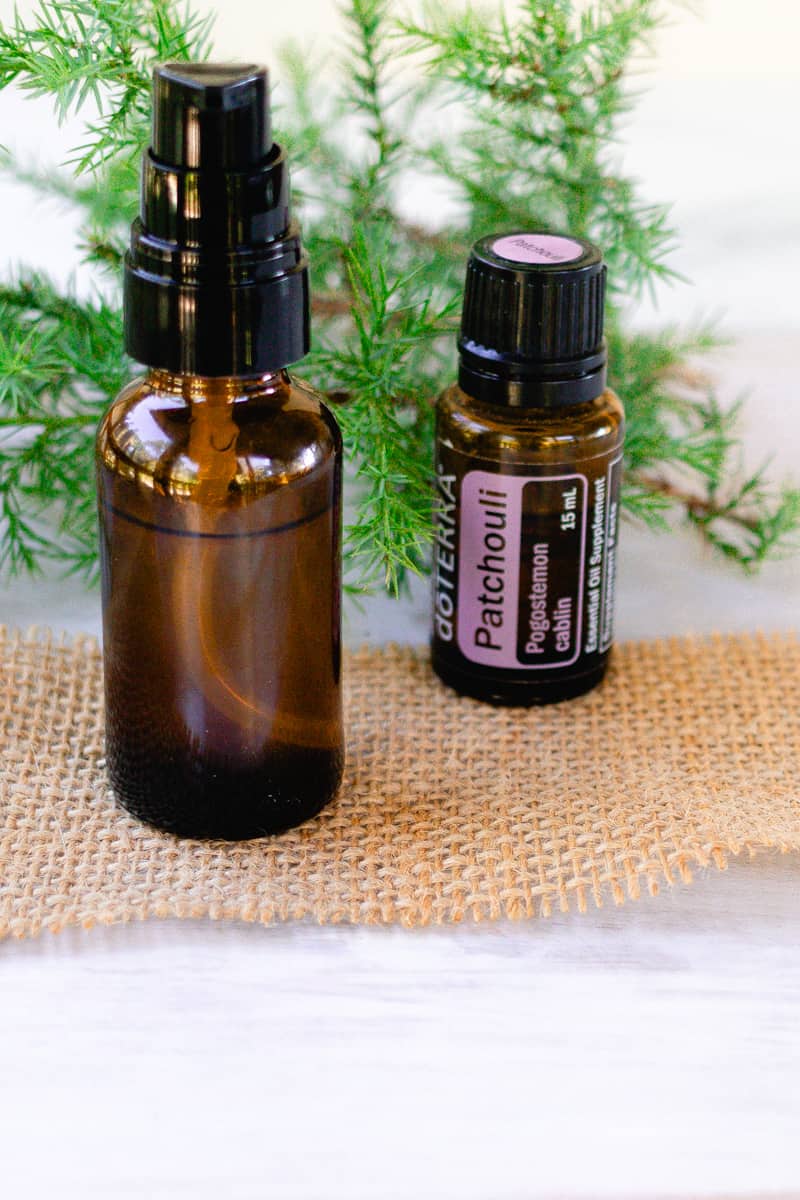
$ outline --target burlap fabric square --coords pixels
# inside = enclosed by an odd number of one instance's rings
[[[346,659],[349,758],[340,798],[316,820],[277,838],[239,844],[180,841],[139,824],[115,806],[104,776],[100,651],[94,640],[0,630],[0,935],[28,936],[74,924],[110,923],[155,916],[236,918],[267,923],[309,917],[321,922],[424,924],[528,916],[629,897],[690,877],[693,865],[725,865],[726,855],[769,847],[800,851],[800,643],[792,636],[738,636],[631,643],[618,648],[606,684],[587,697],[545,709],[496,710],[453,694],[434,679],[423,651],[397,647],[359,650]]]

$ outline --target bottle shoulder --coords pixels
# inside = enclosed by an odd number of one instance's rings
[[[128,384],[105,413],[97,435],[98,464],[116,474],[135,478],[166,493],[183,494],[224,484],[225,493],[260,493],[314,474],[335,462],[341,449],[341,436],[335,418],[315,390],[283,373],[259,381],[229,380],[175,383],[176,377],[162,381],[149,375]]]
[[[624,412],[621,400],[608,388],[596,399],[583,404],[557,409],[519,409],[487,404],[470,397],[456,384],[441,394],[437,403],[437,437],[439,442],[463,453],[490,459],[510,459],[552,462],[566,462],[607,453],[621,445],[624,434]]]

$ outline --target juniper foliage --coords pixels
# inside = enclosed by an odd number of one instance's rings
[[[630,333],[624,312],[642,291],[669,280],[675,235],[666,207],[643,202],[633,181],[618,171],[615,141],[632,96],[627,77],[663,16],[659,0],[525,0],[513,21],[500,10],[457,9],[432,2],[418,22],[398,22],[390,0],[346,0],[346,41],[335,70],[326,70],[297,47],[288,47],[276,72],[279,133],[292,155],[296,196],[313,265],[315,342],[302,372],[335,402],[348,450],[352,517],[344,540],[349,585],[356,590],[382,584],[397,592],[411,572],[424,570],[431,533],[432,398],[454,374],[454,336],[465,257],[472,239],[488,231],[535,226],[565,229],[600,242],[608,254],[612,284],[608,332],[612,383],[624,398],[629,416],[624,504],[631,517],[665,529],[681,514],[716,549],[749,570],[794,544],[800,521],[800,490],[771,488],[764,470],[742,476],[737,468],[736,411],[725,411],[693,360],[715,343],[709,330]],[[84,141],[60,170],[44,170],[6,154],[3,168],[41,194],[73,207],[81,214],[80,257],[97,285],[89,297],[56,287],[44,274],[21,267],[0,288],[0,563],[8,571],[35,570],[50,559],[91,576],[96,560],[91,441],[99,415],[131,371],[122,350],[119,274],[129,221],[136,208],[138,158],[147,140],[151,66],[158,61],[199,59],[211,53],[211,26],[177,0],[43,0],[33,16],[0,29],[0,88],[13,83],[52,102],[59,118],[91,109]],[[423,196],[444,195],[450,215],[433,224]]]

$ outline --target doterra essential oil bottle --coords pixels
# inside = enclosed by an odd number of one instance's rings
[[[440,397],[437,409],[436,465],[438,493],[434,577],[433,666],[441,678],[461,693],[498,704],[525,705],[553,702],[586,692],[603,678],[612,641],[619,492],[622,469],[623,411],[619,399],[607,388],[603,314],[606,269],[599,249],[580,239],[537,231],[482,238],[473,248],[468,264],[459,347],[459,382]]]
[[[277,832],[311,817],[334,795],[341,777],[343,753],[340,683],[340,435],[335,421],[316,394],[291,380],[285,369],[308,351],[308,267],[290,211],[286,158],[271,138],[267,73],[260,66],[171,64],[155,70],[152,146],[144,157],[141,217],[134,222],[125,273],[125,334],[128,353],[148,371],[123,391],[100,424],[97,452],[103,603],[108,769],[116,797],[134,815],[168,831],[194,837],[246,838]]]

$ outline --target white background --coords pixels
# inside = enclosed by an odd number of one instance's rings
[[[447,1198],[800,1196],[800,1032],[800,898],[797,861],[765,858],[623,908],[530,923],[419,931],[169,923],[67,934],[0,947],[0,1153],[9,1197],[116,1197]],[[660,59],[619,152],[652,200],[673,200],[682,243],[674,264],[694,281],[659,295],[661,317],[721,313],[734,341],[714,363],[724,398],[748,393],[742,422],[748,464],[774,451],[774,477],[800,476],[800,301],[800,179],[798,133],[800,8],[789,0],[714,0],[701,18],[672,5],[673,26],[657,38]],[[620,636],[797,625],[800,558],[770,565],[754,580],[714,560],[685,532],[661,539],[628,527],[623,532],[619,601]],[[338,25],[333,4],[299,0],[293,5],[226,0],[216,36],[220,55],[269,61],[286,33],[335,49]],[[0,265],[25,259],[65,276],[74,268],[72,219],[3,184]],[[17,583],[0,592],[0,620],[98,630],[98,600],[75,584]],[[54,130],[47,107],[0,95],[0,141],[47,161],[62,153],[69,134]],[[348,621],[348,637],[425,639],[428,601],[424,587],[404,607],[378,603]],[[659,316],[643,304],[636,318],[650,323]]]

